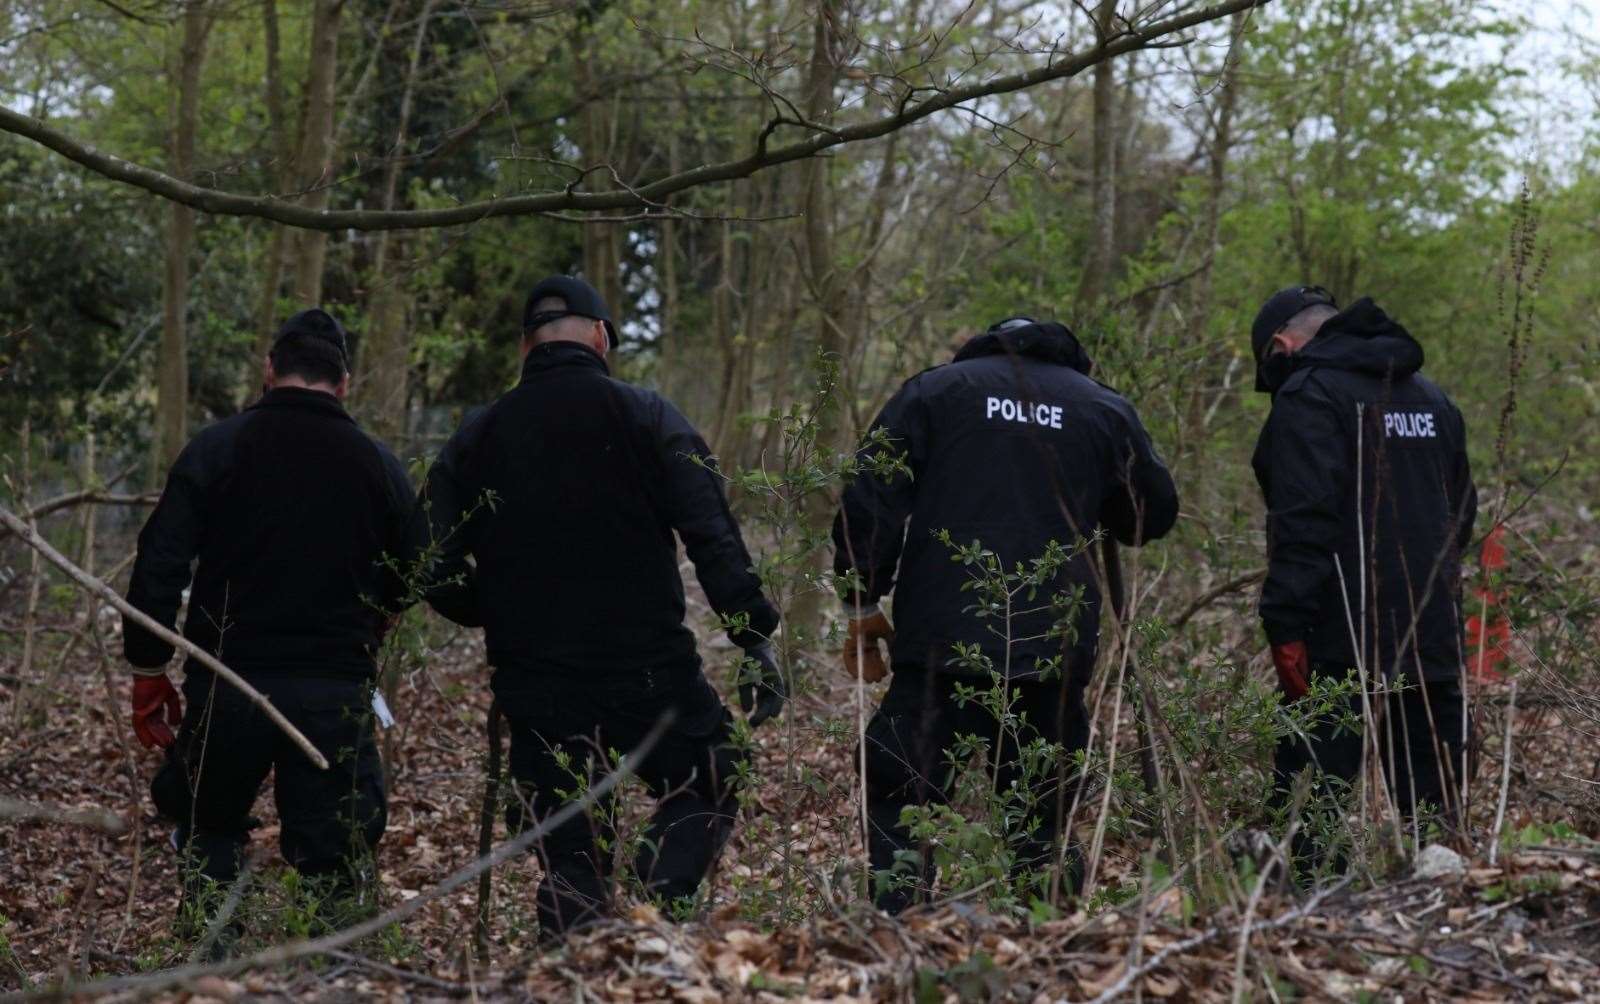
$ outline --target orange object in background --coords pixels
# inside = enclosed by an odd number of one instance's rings
[[[1480,554],[1480,566],[1484,583],[1476,590],[1477,610],[1469,615],[1466,625],[1469,676],[1480,682],[1503,681],[1505,677],[1500,668],[1508,661],[1507,647],[1510,641],[1509,623],[1504,613],[1502,598],[1489,584],[1492,576],[1506,567],[1507,561],[1503,525],[1496,525],[1485,539]]]

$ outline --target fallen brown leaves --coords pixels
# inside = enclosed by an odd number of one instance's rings
[[[1116,908],[1039,923],[994,916],[961,901],[892,921],[859,904],[852,883],[860,870],[848,741],[816,742],[818,731],[762,734],[763,787],[715,877],[709,912],[692,923],[673,924],[643,904],[549,952],[536,946],[531,915],[536,866],[524,859],[497,871],[493,941],[487,965],[472,955],[473,895],[467,889],[426,906],[396,933],[296,968],[197,979],[169,998],[203,1002],[268,997],[301,999],[667,1001],[1085,1001],[1135,996],[1164,1001],[1231,1000],[1242,918],[1228,911],[1188,917],[1176,891]],[[1313,904],[1283,892],[1264,897],[1252,918],[1245,995],[1258,1000],[1600,1000],[1600,855],[1581,844],[1508,850],[1495,867],[1474,859],[1459,877],[1342,889]],[[0,825],[0,988],[12,990],[173,965],[185,949],[167,933],[177,890],[172,861],[142,785],[129,779],[123,761],[122,708],[112,703],[88,654],[69,660],[40,716],[0,734],[0,795],[72,809],[104,807],[141,826],[107,835],[47,818]],[[485,680],[476,643],[457,638],[402,684],[389,827],[378,858],[388,901],[410,899],[474,857],[484,749]],[[742,892],[763,879],[778,883],[784,857],[834,884],[802,891],[808,918],[774,931],[740,912]],[[264,798],[253,853],[269,876],[277,856],[275,813]],[[1534,785],[1513,784],[1512,826],[1549,817]],[[1563,747],[1554,743],[1522,749],[1528,775],[1560,770]],[[842,694],[823,694],[801,706],[800,720],[813,721],[844,707]],[[1523,712],[1531,726],[1554,727],[1536,704]],[[262,940],[282,936],[264,917],[251,917]],[[1132,847],[1116,851],[1125,870],[1140,852]],[[147,777],[156,754],[140,753]]]

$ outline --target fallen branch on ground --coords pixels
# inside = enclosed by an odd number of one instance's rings
[[[243,693],[266,714],[268,718],[289,736],[314,764],[324,770],[328,768],[328,761],[316,748],[267,698],[214,656],[134,607],[106,583],[85,571],[59,552],[23,521],[4,507],[0,507],[0,522],[81,587],[103,598],[125,616],[214,672]]]
[[[97,807],[82,809],[53,805],[30,803],[0,796],[0,820],[21,822],[28,821],[56,822],[95,829],[108,834],[121,834],[127,829],[123,819],[108,809]]]

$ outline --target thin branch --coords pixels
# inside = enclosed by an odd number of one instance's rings
[[[1174,630],[1181,629],[1195,614],[1215,600],[1261,581],[1265,578],[1267,570],[1263,568],[1242,575],[1221,584],[1204,593],[1193,601],[1176,617],[1171,622],[1171,626]]]
[[[1027,70],[941,91],[894,114],[826,132],[775,149],[757,150],[742,158],[692,168],[641,186],[594,192],[563,191],[495,198],[446,208],[413,210],[319,210],[271,196],[246,196],[195,185],[95,149],[33,118],[0,106],[0,130],[28,138],[101,175],[211,214],[260,217],[307,230],[373,230],[433,228],[475,223],[492,217],[529,215],[559,210],[600,211],[637,208],[689,188],[744,178],[779,164],[806,159],[838,146],[879,138],[940,112],[980,98],[1017,91],[1077,75],[1103,61],[1161,44],[1168,36],[1271,2],[1267,0],[1227,0],[1212,6],[1167,18],[1138,30],[1121,33],[1077,55]]]
[[[1219,926],[1172,944],[1154,954],[1141,965],[1129,968],[1118,980],[1093,999],[1092,1004],[1102,1004],[1117,999],[1138,981],[1165,963],[1169,958],[1186,953],[1221,936],[1226,930]],[[1253,928],[1257,933],[1291,925],[1314,912],[1323,900],[1349,883],[1353,876],[1346,876],[1334,885],[1313,895],[1305,903]]]
[[[124,615],[166,642],[175,646],[237,688],[262,710],[270,720],[286,733],[314,764],[325,770],[329,767],[326,758],[267,698],[214,656],[134,607],[106,583],[84,571],[58,551],[23,521],[4,507],[0,507],[0,522],[80,586],[98,595]]]
[[[634,773],[636,766],[645,760],[672,723],[676,714],[669,707],[638,745],[623,757],[619,766],[575,799],[513,839],[501,844],[493,853],[472,860],[429,891],[405,901],[385,913],[335,933],[311,940],[299,940],[270,948],[256,954],[209,965],[189,965],[150,974],[120,977],[29,992],[15,992],[0,996],[0,1004],[14,1004],[45,999],[68,999],[129,990],[152,994],[206,976],[227,976],[253,969],[276,966],[307,957],[332,953],[401,921],[474,880],[481,873],[529,850],[541,839],[592,807]]]
[[[105,492],[92,489],[83,489],[48,499],[21,514],[22,519],[36,520],[59,510],[87,504],[110,505],[154,505],[159,499],[159,493],[126,494]],[[13,532],[8,528],[0,528],[0,540],[7,538]]]

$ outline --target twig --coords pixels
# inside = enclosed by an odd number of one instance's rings
[[[1239,576],[1209,590],[1196,599],[1171,621],[1171,627],[1175,630],[1180,629],[1197,613],[1215,600],[1256,583],[1265,578],[1267,569],[1263,568]]]
[[[125,616],[168,643],[177,647],[241,691],[293,740],[314,764],[324,770],[328,768],[328,761],[316,748],[267,698],[214,656],[131,605],[119,594],[104,582],[87,573],[63,555],[9,510],[0,506],[0,523],[8,527],[33,549],[64,572],[80,586],[102,597]]]
[[[1499,836],[1503,825],[1507,804],[1512,756],[1512,742],[1518,680],[1513,677],[1509,690],[1504,735],[1501,785],[1494,824],[1490,833],[1490,843],[1488,861],[1490,866],[1496,865],[1500,841]]]
[[[498,701],[492,701],[489,709],[487,725],[488,758],[483,799],[481,807],[478,852],[480,857],[489,853],[493,843],[495,817],[498,813],[501,797],[503,743],[500,738],[503,713]],[[487,870],[479,877],[474,941],[478,957],[487,963],[490,931],[489,925],[492,896],[492,872]]]
[[[244,892],[249,883],[253,870],[250,862],[246,861],[239,874],[230,886],[225,900],[190,953],[188,961],[191,965],[199,962],[209,951],[230,921],[242,901]]]
[[[42,502],[21,514],[26,519],[35,520],[61,509],[87,504],[110,505],[154,505],[159,499],[159,493],[130,494],[105,492],[92,489],[85,489],[54,497]],[[7,528],[0,532],[0,541],[9,536],[14,532]]]
[[[326,953],[331,957],[405,981],[411,982],[456,995],[467,995],[471,990],[471,985],[447,981],[422,973],[397,967],[361,955],[336,950]]]
[[[1310,789],[1309,779],[1302,777],[1295,787],[1290,823],[1272,858],[1266,862],[1248,900],[1244,917],[1241,924],[1235,961],[1233,1004],[1239,1004],[1244,998],[1245,973],[1254,918],[1262,895],[1275,867],[1282,863],[1286,879],[1292,877],[1290,864],[1292,843],[1300,825],[1302,808]]]
[[[1144,963],[1127,971],[1114,983],[1092,1000],[1089,1004],[1105,1004],[1118,998],[1136,982],[1165,963],[1172,956],[1188,952],[1221,936],[1225,932],[1222,927],[1214,927],[1202,933],[1172,944],[1154,954]],[[1254,927],[1257,932],[1273,930],[1290,925],[1315,911],[1323,900],[1349,883],[1353,877],[1348,875],[1337,883],[1317,893],[1300,906]]]
[[[14,992],[0,996],[0,1004],[20,1004],[43,999],[58,1000],[129,990],[152,993],[207,976],[228,976],[252,969],[279,965],[307,957],[331,953],[415,914],[427,904],[439,900],[475,879],[481,873],[525,852],[549,833],[592,808],[597,802],[634,773],[636,766],[648,756],[676,717],[674,709],[668,708],[636,748],[623,757],[618,767],[576,799],[484,857],[475,858],[432,889],[362,923],[317,939],[293,941],[248,956],[208,965],[188,965],[150,974],[120,977],[29,992]]]

